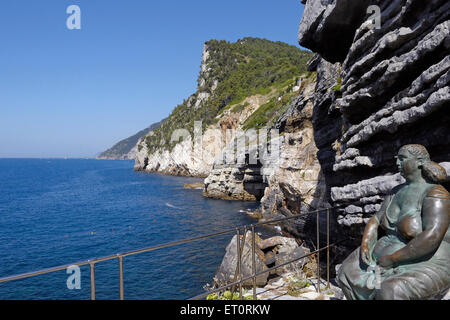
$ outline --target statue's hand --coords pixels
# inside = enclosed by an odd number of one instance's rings
[[[370,256],[370,252],[368,246],[364,245],[361,245],[361,258],[363,262],[364,263],[368,266],[372,265],[372,260]]]
[[[377,264],[382,267],[385,268],[390,268],[394,266],[395,262],[393,259],[392,255],[384,255],[378,260]]]

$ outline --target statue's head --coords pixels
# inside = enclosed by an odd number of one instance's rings
[[[430,183],[440,183],[446,179],[446,172],[444,168],[431,160],[428,152],[424,146],[417,144],[411,144],[401,147],[397,156],[397,165],[401,174],[407,181],[411,181],[415,179],[415,177],[422,175],[425,180]]]

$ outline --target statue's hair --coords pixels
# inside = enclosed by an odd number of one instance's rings
[[[404,150],[409,152],[412,155],[418,159],[423,161],[423,165],[421,167],[422,174],[425,179],[426,180],[432,183],[440,183],[446,180],[447,176],[445,169],[440,165],[435,162],[431,161],[430,156],[428,152],[424,146],[417,144],[411,144],[403,146],[399,150]]]

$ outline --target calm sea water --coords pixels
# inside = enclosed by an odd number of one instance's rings
[[[0,159],[0,277],[7,276],[70,263],[211,233],[254,222],[243,210],[256,208],[258,203],[215,200],[204,198],[199,190],[184,189],[183,184],[203,181],[199,179],[133,172],[133,161],[112,161],[69,159]],[[222,236],[124,258],[125,299],[185,299],[204,292],[202,286],[211,281],[225,253],[225,248],[233,234]],[[69,276],[65,270],[46,275],[0,284],[0,299],[90,299],[90,274],[88,265],[81,269],[81,290],[68,290],[66,283]],[[119,293],[117,259],[96,264],[96,299],[118,299]]]

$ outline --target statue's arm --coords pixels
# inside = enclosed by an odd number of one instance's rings
[[[377,238],[377,232],[379,225],[379,218],[375,215],[371,217],[366,226],[364,232],[361,245],[362,247],[366,247],[368,250],[373,244],[374,240],[378,239]]]
[[[366,225],[362,239],[361,246],[361,257],[364,263],[368,265],[372,264],[372,260],[371,253],[376,243],[378,236],[378,229],[380,222],[382,218],[385,213],[387,206],[390,201],[391,195],[389,195],[384,201],[379,211],[373,216],[371,218]]]
[[[386,210],[389,203],[390,203],[392,195],[388,195],[384,201],[383,202],[380,208],[376,214],[371,217],[366,226],[362,240],[362,245],[365,245],[370,246],[371,242],[373,242],[373,239],[377,240],[377,231],[383,216],[384,216]]]
[[[450,218],[450,200],[447,191],[441,187],[445,192],[445,193],[437,189],[438,193],[429,195],[423,200],[423,215],[422,219],[423,231],[413,239],[403,248],[393,253],[391,256],[392,261],[396,264],[412,261],[428,255],[438,248],[446,233],[449,226]]]
[[[379,223],[375,215],[369,220],[366,226],[362,240],[360,249],[361,253],[360,255],[363,262],[368,266],[372,264],[373,260],[371,256],[371,252],[377,239],[377,231]]]

